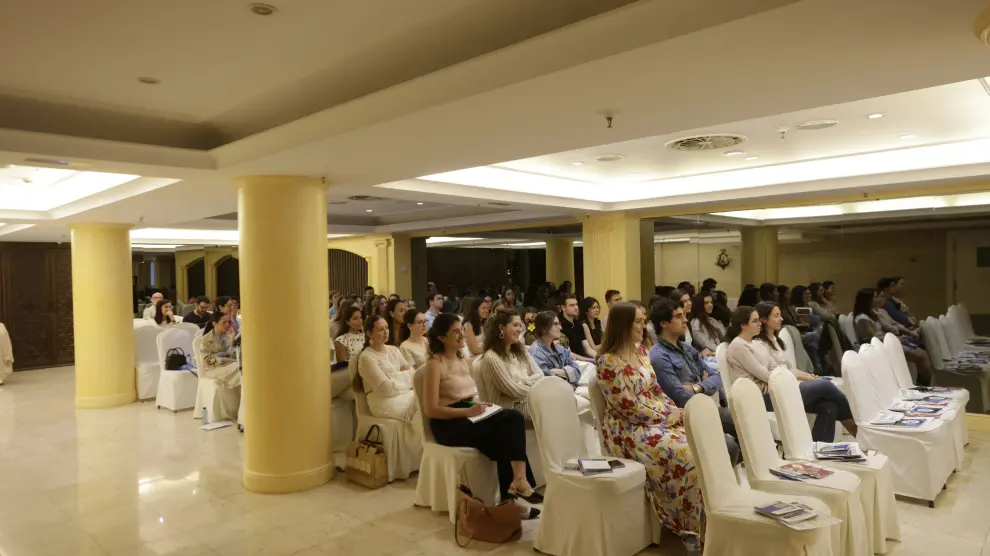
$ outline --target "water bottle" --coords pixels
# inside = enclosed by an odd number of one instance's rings
[[[203,406],[202,411],[202,425],[204,426],[208,424],[208,417],[207,408]]]

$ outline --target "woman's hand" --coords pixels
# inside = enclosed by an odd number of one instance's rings
[[[683,410],[679,408],[671,409],[671,412],[668,416],[667,420],[668,422],[668,426],[675,426],[679,425],[683,423]]]
[[[716,354],[711,350],[706,348],[701,351],[701,355],[704,356],[713,356]]]
[[[466,409],[465,416],[470,417],[481,415],[491,404],[478,402],[467,408]]]
[[[562,378],[566,380],[568,377],[566,371],[565,371],[561,369],[551,369],[551,373],[556,376]]]

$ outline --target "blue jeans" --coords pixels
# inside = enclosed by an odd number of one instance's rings
[[[799,387],[806,412],[817,415],[811,431],[813,440],[823,442],[833,442],[835,437],[835,422],[853,418],[849,404],[843,393],[830,381],[822,379],[800,382]],[[773,411],[770,397],[767,393],[764,397],[767,411]]]

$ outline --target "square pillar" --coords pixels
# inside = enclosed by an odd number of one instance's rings
[[[741,280],[743,284],[753,284],[757,286],[764,282],[777,283],[778,279],[778,226],[759,226],[757,227],[748,227],[740,229],[741,237]]]
[[[555,238],[546,240],[546,280],[552,282],[558,286],[565,281],[575,283],[574,252],[574,241],[570,239]]]
[[[603,311],[607,310],[603,298],[606,291],[612,288],[622,292],[625,299],[641,299],[645,304],[653,294],[653,223],[623,214],[608,213],[587,216],[582,223],[582,232],[584,263],[584,294],[600,300]]]

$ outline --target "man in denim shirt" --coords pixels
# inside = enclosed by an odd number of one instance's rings
[[[706,366],[699,352],[681,339],[687,330],[687,322],[681,302],[663,299],[652,306],[650,318],[658,334],[658,342],[650,350],[650,360],[660,386],[664,393],[673,400],[677,406],[683,408],[693,395],[711,395],[718,392],[721,404],[726,400],[721,377],[717,371]],[[728,408],[719,406],[718,408],[730,455],[737,456],[739,449],[736,440],[736,432]],[[736,457],[731,460],[736,463]]]

